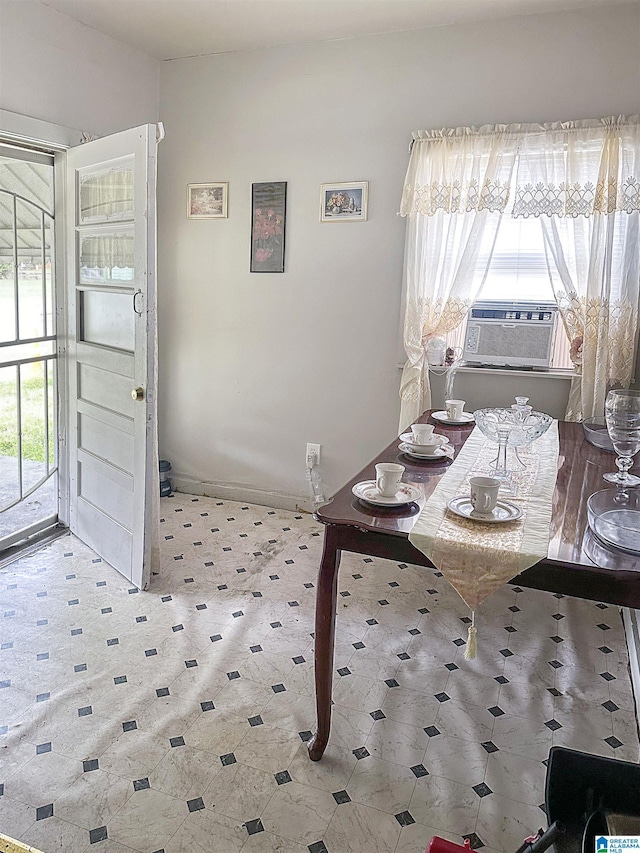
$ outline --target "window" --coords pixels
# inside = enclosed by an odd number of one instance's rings
[[[513,218],[507,211],[502,218],[495,244],[492,260],[478,297],[478,300],[556,303],[551,283],[541,226],[538,218]],[[551,366],[555,369],[573,369],[569,353],[569,342],[560,316],[558,315],[555,343]],[[466,325],[466,321],[446,337],[448,346],[463,348]]]
[[[513,218],[506,213],[502,218],[495,245],[494,252],[487,276],[481,290],[479,298],[490,300],[546,302],[554,303],[555,301],[547,266],[542,231],[538,218]]]

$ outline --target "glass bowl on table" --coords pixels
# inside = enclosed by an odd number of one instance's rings
[[[587,499],[587,513],[589,526],[593,533],[604,543],[631,553],[640,553],[640,490],[627,490],[623,488],[608,488],[594,493]]]
[[[607,428],[606,418],[602,417],[593,417],[585,419],[582,423],[583,430],[586,440],[595,447],[614,453],[613,446]]]
[[[492,407],[477,410],[473,413],[478,427],[487,437],[494,441],[498,442],[498,429],[508,427],[509,435],[508,446],[515,447],[530,444],[544,434],[548,429],[553,421],[552,417],[545,413],[534,411],[528,412],[524,418],[520,418],[520,413],[511,408]]]

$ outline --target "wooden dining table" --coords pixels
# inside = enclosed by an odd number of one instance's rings
[[[316,762],[323,756],[330,734],[337,585],[341,552],[346,551],[431,568],[435,567],[407,538],[423,506],[451,464],[450,458],[441,462],[417,460],[399,451],[399,439],[395,438],[386,448],[338,491],[332,499],[316,511],[314,518],[325,526],[323,550],[318,575],[315,622],[315,682],[317,729],[308,743],[309,757]],[[558,472],[553,500],[548,556],[512,579],[511,584],[633,608],[640,608],[640,557],[608,548],[590,532],[587,519],[587,500],[592,493],[611,486],[603,480],[603,473],[615,470],[614,456],[586,441],[581,423],[559,422]],[[418,488],[422,496],[415,501],[396,509],[367,505],[351,492],[357,482],[375,479],[375,465],[381,462],[397,462],[405,466],[404,481]],[[447,436],[456,456],[471,433],[474,424],[462,426],[443,424],[431,419],[431,411],[427,411],[417,421],[435,424],[435,432]]]

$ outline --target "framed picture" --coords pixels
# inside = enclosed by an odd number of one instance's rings
[[[368,181],[360,182],[325,184],[321,184],[320,218],[321,222],[354,221],[363,221],[367,219]]]
[[[284,272],[286,201],[287,182],[269,182],[265,183],[252,183],[252,207],[250,272]]]
[[[214,183],[195,183],[187,185],[187,218],[196,219],[227,218],[228,196],[228,182],[218,182]]]

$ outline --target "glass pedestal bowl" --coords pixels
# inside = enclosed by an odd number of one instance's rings
[[[507,445],[511,447],[517,447],[530,444],[544,434],[548,429],[553,421],[551,416],[542,412],[532,411],[522,420],[513,409],[495,407],[480,409],[474,412],[476,424],[486,437],[498,443],[503,430],[507,430],[508,436]]]
[[[498,455],[492,466],[495,470],[495,475],[504,479],[509,479],[509,470],[514,469],[523,469],[525,465],[517,454],[517,448],[528,445],[542,436],[549,428],[553,420],[551,416],[541,412],[531,411],[523,416],[514,409],[500,408],[495,407],[480,409],[474,412],[474,416],[476,424],[483,434],[498,445]],[[513,448],[514,452],[513,457],[507,462],[507,448]]]

